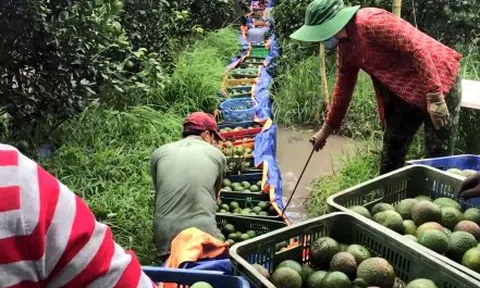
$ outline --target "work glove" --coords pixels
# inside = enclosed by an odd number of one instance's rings
[[[438,130],[448,124],[449,118],[449,112],[445,101],[442,93],[438,92],[439,93],[427,93],[427,110],[430,115],[434,128]]]
[[[478,173],[465,179],[457,193],[457,197],[466,199],[480,197],[480,173]]]
[[[333,127],[332,127],[326,123],[324,123],[321,128],[318,132],[314,134],[310,140],[313,146],[315,151],[318,151],[323,148],[325,144],[327,139],[333,132]]]

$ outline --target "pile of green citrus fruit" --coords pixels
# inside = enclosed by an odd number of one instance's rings
[[[353,206],[348,208],[374,221],[403,235],[407,238],[417,242],[422,245],[455,261],[475,271],[480,273],[480,249],[479,245],[480,237],[480,210],[476,208],[470,208],[463,211],[460,204],[453,199],[441,197],[434,200],[426,196],[419,196],[415,198],[405,199],[394,205],[386,203],[379,203],[375,205],[369,210],[362,206]]]
[[[223,181],[222,187],[222,191],[226,191],[229,192],[231,191],[248,193],[255,192],[260,192],[260,188],[262,183],[262,181],[251,182],[247,181],[237,182],[232,182],[230,179],[226,178]]]
[[[271,276],[263,266],[256,264],[253,265],[257,271],[273,283],[276,287],[289,288],[363,288],[371,287],[392,288],[438,288],[434,282],[428,279],[416,279],[407,284],[397,277],[394,269],[388,261],[379,257],[373,257],[370,251],[362,245],[354,244],[349,245],[338,243],[335,239],[328,237],[322,237],[313,242],[310,248],[310,264],[301,264],[292,260],[285,260],[277,265]]]
[[[251,201],[251,203],[247,203],[243,205],[243,206],[239,203],[243,201],[237,201],[234,199],[226,199],[225,198],[217,200],[217,212],[225,214],[235,214],[245,216],[278,216],[278,213],[268,201]],[[250,207],[245,207],[248,205]]]

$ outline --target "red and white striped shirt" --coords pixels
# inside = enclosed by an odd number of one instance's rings
[[[70,190],[38,165],[11,146],[0,144],[0,288],[59,287],[89,287],[93,288],[122,287],[157,287],[141,270],[141,266],[133,253],[124,251],[119,245],[114,242],[110,228],[102,223],[97,222],[86,204]]]

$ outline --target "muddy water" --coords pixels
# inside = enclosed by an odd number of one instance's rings
[[[287,210],[288,216],[293,223],[307,219],[307,215],[304,204],[310,193],[311,189],[310,185],[313,180],[318,177],[331,174],[340,167],[339,154],[353,154],[358,145],[348,138],[332,135],[329,138],[324,148],[317,153],[314,153],[291,202]],[[311,152],[312,146],[308,141],[314,133],[313,131],[303,130],[294,130],[289,128],[279,127],[277,134],[277,159],[282,175],[284,204],[286,203]]]

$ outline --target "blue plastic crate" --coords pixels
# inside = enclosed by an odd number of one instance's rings
[[[469,169],[473,170],[480,171],[480,155],[464,154],[463,155],[459,155],[442,157],[425,159],[407,161],[406,163],[409,165],[424,165],[439,169],[444,171],[452,168],[456,168],[462,170]]]
[[[225,275],[223,273],[215,271],[205,271],[182,269],[171,269],[149,266],[142,266],[143,271],[150,279],[156,283],[160,282],[165,283],[176,283],[178,287],[184,287],[184,285],[190,286],[196,282],[203,281],[208,283],[215,288],[222,288],[226,287],[237,288],[248,288],[250,287],[248,283],[244,278],[240,277]]]
[[[244,98],[237,98],[224,101],[220,105],[220,109],[223,116],[224,121],[228,123],[234,123],[250,121],[254,119],[257,104],[252,98],[246,97]]]

